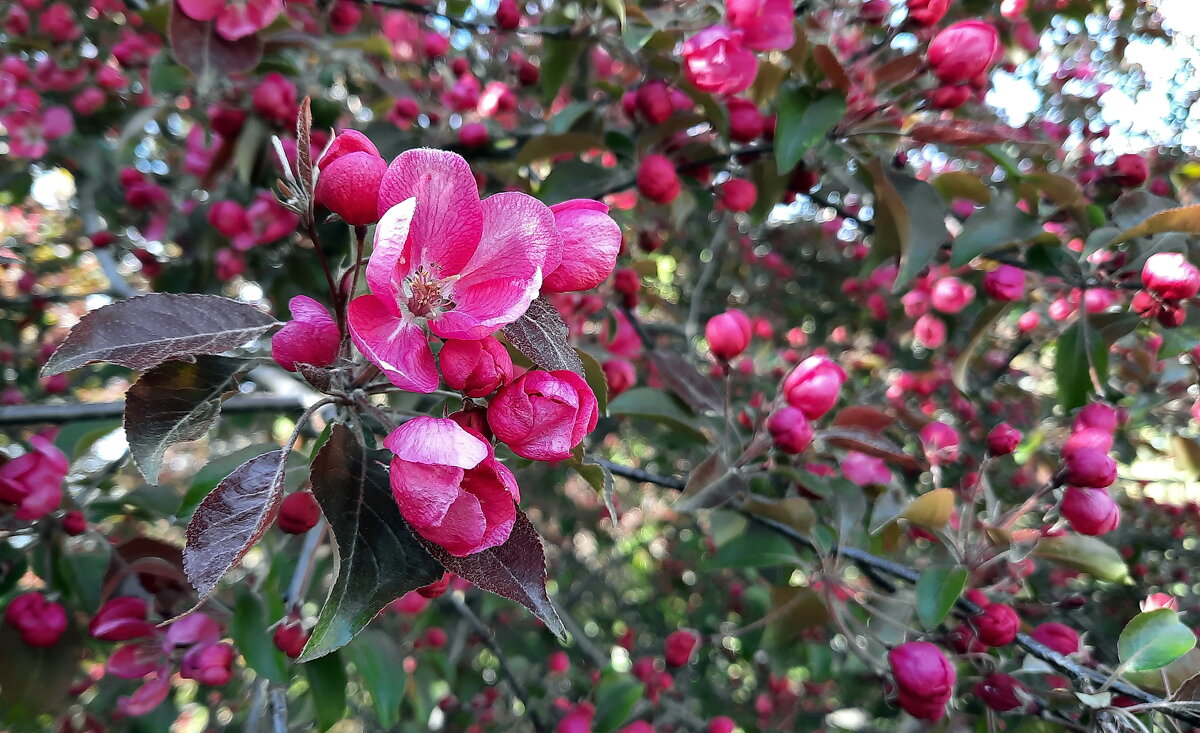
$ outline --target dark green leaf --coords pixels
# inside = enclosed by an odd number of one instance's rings
[[[834,93],[824,93],[814,98],[801,88],[783,91],[779,98],[778,122],[775,143],[775,159],[779,170],[785,172],[791,171],[807,151],[843,118],[847,104],[841,95]]]
[[[900,256],[899,272],[892,292],[903,292],[908,283],[933,260],[948,236],[945,221],[947,210],[941,198],[932,186],[896,170],[876,158],[867,167],[872,176],[876,198],[877,221],[876,228],[877,245],[885,256],[896,254]]]
[[[1011,192],[1004,190],[993,196],[991,202],[968,218],[962,231],[953,243],[951,265],[958,268],[980,255],[1008,244],[1025,242],[1041,232],[1042,228],[1037,218],[1023,212],[1016,207],[1014,198]]]
[[[658,389],[640,387],[628,390],[615,398],[609,403],[608,410],[610,416],[620,416],[641,417],[668,424],[673,427],[681,429],[694,436],[704,438],[702,434],[695,425],[695,418],[672,396]]]
[[[576,60],[584,46],[578,39],[543,38],[541,74],[542,102],[548,106],[554,99],[566,81],[569,74],[575,66]]]
[[[576,347],[574,350],[578,356],[583,366],[585,379],[597,399],[599,416],[607,415],[608,391],[607,380],[601,365],[592,355]]]
[[[641,683],[623,676],[619,676],[610,672],[602,680],[597,690],[596,699],[596,717],[592,726],[595,733],[611,733],[624,724],[628,719],[634,707],[644,696],[644,687]]]
[[[329,440],[313,462],[311,477],[313,492],[333,532],[337,561],[337,575],[300,660],[304,662],[323,656],[345,645],[389,603],[410,591],[433,582],[442,577],[441,567],[421,546],[401,515],[392,495],[384,455],[372,455],[348,427],[338,424],[333,428]]]
[[[268,628],[275,619],[270,619],[265,604],[255,591],[244,584],[238,584],[235,589],[234,611],[229,626],[229,633],[249,667],[257,674],[279,684],[288,684],[287,658],[274,644],[272,635]]]
[[[780,565],[796,565],[799,559],[791,542],[772,532],[753,531],[745,533],[720,547],[707,566],[713,569],[759,568]]]
[[[6,725],[15,725],[23,720],[28,721],[37,713],[52,712],[61,713],[69,703],[69,689],[79,670],[83,641],[82,634],[73,626],[69,626],[64,634],[54,646],[38,648],[27,646],[10,623],[0,623],[0,658],[5,661],[0,666],[0,705]],[[46,730],[41,726],[30,725],[29,730]]]
[[[1083,319],[1069,326],[1058,338],[1055,355],[1055,376],[1057,384],[1058,399],[1064,410],[1069,411],[1084,405],[1095,390],[1091,373],[1093,366],[1099,379],[1104,380],[1107,374],[1108,360],[1108,347],[1103,338]]]
[[[917,606],[916,610],[918,618],[925,628],[932,630],[942,623],[965,588],[968,576],[967,570],[960,566],[931,566],[921,573],[915,588]]]
[[[371,629],[365,629],[345,649],[371,699],[376,718],[383,729],[390,730],[399,722],[399,713],[407,683],[407,675],[396,673],[396,662],[402,655],[397,645],[387,633]]]
[[[537,189],[537,197],[547,204],[551,205],[578,198],[595,198],[600,193],[623,181],[629,180],[632,186],[632,178],[620,168],[607,168],[595,163],[572,159],[554,165],[550,173]]]
[[[314,707],[318,731],[326,731],[343,718],[346,707],[346,695],[347,679],[343,663],[338,652],[334,652],[305,664],[304,669],[309,685]]]

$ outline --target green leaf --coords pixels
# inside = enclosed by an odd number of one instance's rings
[[[370,696],[377,720],[381,728],[390,731],[399,721],[399,713],[407,683],[407,675],[396,673],[395,662],[403,656],[397,645],[389,635],[381,631],[366,629],[346,647],[346,652],[362,680],[363,686]]]
[[[608,414],[615,417],[624,416],[645,418],[680,429],[691,436],[703,439],[703,435],[694,424],[696,420],[676,398],[661,390],[645,387],[641,387],[628,390],[615,398],[608,404]]]
[[[1194,632],[1180,621],[1178,613],[1172,609],[1163,608],[1138,614],[1123,628],[1117,643],[1119,658],[1124,669],[1133,672],[1160,669],[1185,654],[1196,646],[1197,639]]]
[[[952,380],[957,389],[965,394],[969,394],[971,367],[975,361],[976,354],[992,332],[994,327],[1011,308],[1011,303],[997,301],[988,303],[978,314],[972,324],[968,337],[968,342],[955,359],[952,370]]]
[[[604,465],[597,463],[588,456],[582,456],[580,447],[580,455],[572,457],[569,463],[574,470],[598,492],[603,498],[605,505],[614,524],[617,522],[618,516],[614,500],[614,480],[611,471]]]
[[[1104,380],[1107,374],[1108,346],[1097,332],[1084,320],[1078,320],[1058,337],[1055,355],[1055,376],[1057,384],[1058,399],[1064,410],[1069,411],[1084,405],[1095,390],[1090,370],[1093,363],[1099,379]],[[1088,344],[1091,352],[1089,360]]]
[[[537,190],[537,197],[547,204],[551,205],[576,198],[595,198],[597,193],[606,190],[629,177],[619,168],[606,168],[596,163],[585,162],[575,158],[555,165]]]
[[[543,43],[541,75],[542,101],[547,105],[552,102],[569,76],[584,45],[577,39],[544,38]]]
[[[1063,535],[1055,537],[1047,537],[1038,542],[1032,554],[1062,566],[1088,573],[1100,579],[1116,582],[1123,582],[1129,575],[1124,561],[1116,550],[1098,538],[1084,535]]]
[[[719,548],[707,565],[712,569],[760,568],[778,565],[795,565],[799,560],[793,544],[776,533],[770,532],[754,531],[743,534]]]
[[[942,623],[965,588],[968,576],[967,570],[960,566],[932,566],[922,572],[915,587],[917,616],[924,628],[932,630]]]
[[[942,199],[931,185],[895,170],[877,158],[866,165],[872,177],[876,199],[876,240],[882,256],[900,255],[898,275],[892,292],[903,292],[908,283],[932,261],[948,237],[945,221],[947,210]]]
[[[123,422],[118,419],[100,419],[96,420],[75,421],[63,426],[54,439],[54,444],[71,459],[80,457],[94,444],[101,438],[121,428]]]
[[[342,719],[346,708],[346,695],[347,679],[343,663],[338,652],[334,652],[303,665],[309,685],[313,701],[318,731],[326,731]]]
[[[21,640],[16,629],[8,622],[0,624],[0,657],[5,661],[0,667],[0,708],[3,712],[6,730],[46,730],[48,726],[32,724],[32,717],[39,713],[52,712],[60,715],[71,701],[69,693],[70,687],[78,672],[84,640],[79,630],[71,624],[55,645],[48,647],[30,647]],[[16,727],[26,719],[30,719],[28,727]]]
[[[608,672],[602,680],[596,693],[596,716],[592,726],[595,733],[611,733],[627,721],[634,707],[644,696],[644,686],[637,681]]]
[[[932,182],[933,187],[948,201],[958,198],[964,198],[979,204],[987,204],[991,199],[993,191],[976,175],[967,171],[950,171],[937,176]]]
[[[840,94],[825,93],[813,98],[805,89],[792,89],[782,93],[779,98],[777,134],[775,141],[775,158],[779,171],[790,172],[811,147],[822,139],[845,115],[846,101]]]
[[[566,132],[559,134],[542,135],[534,137],[524,144],[517,156],[516,160],[519,165],[525,165],[544,158],[552,157],[565,153],[580,153],[592,149],[603,148],[603,140],[594,134],[582,132]]]
[[[1031,239],[1043,230],[1037,218],[1023,212],[1017,208],[1012,193],[1006,190],[995,194],[990,203],[967,219],[962,232],[953,242],[951,266],[958,267],[966,264],[978,256],[1008,244],[1024,242]]]
[[[323,656],[345,645],[389,603],[409,591],[436,581],[442,576],[442,568],[420,545],[400,513],[393,498],[383,456],[371,455],[350,429],[338,423],[334,428],[326,445],[311,465],[313,492],[334,534],[338,573],[300,660],[304,662]]]
[[[755,184],[758,194],[754,205],[749,213],[752,225],[757,225],[765,221],[780,200],[787,187],[788,177],[779,174],[777,165],[771,156],[762,156],[759,162],[751,170],[751,181]]]
[[[606,378],[601,365],[592,355],[580,349],[574,349],[583,365],[585,379],[597,399],[599,416],[607,415],[608,393],[608,387]]]
[[[235,588],[235,602],[229,632],[239,651],[245,658],[248,666],[257,674],[279,684],[286,684],[288,680],[287,661],[285,655],[275,647],[271,633],[266,630],[271,623],[265,603],[254,590],[244,584],[238,584]]]

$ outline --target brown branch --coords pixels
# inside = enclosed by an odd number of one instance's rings
[[[1029,654],[1045,662],[1063,673],[1078,687],[1085,690],[1108,683],[1109,676],[1099,671],[1082,665],[1061,654],[1025,633],[1019,633],[1014,642]],[[920,574],[910,567],[875,555],[855,547],[841,546],[832,550],[854,563],[871,578],[889,577],[915,584]],[[599,459],[616,475],[673,489],[682,489],[686,482],[675,477],[661,476]],[[808,550],[816,550],[817,546],[810,538],[787,525],[769,518],[742,511],[743,515],[752,522],[772,531]],[[1168,702],[1123,680],[1117,680],[1108,685],[1112,690],[1145,704],[1159,704]],[[965,598],[960,598],[955,604],[955,614],[965,619],[983,611],[980,607]],[[1162,713],[1192,725],[1200,725],[1200,712],[1166,709]],[[884,588],[895,589],[885,581]]]
[[[9,426],[47,424],[62,424],[82,420],[92,420],[121,417],[124,412],[124,401],[82,403],[31,404],[8,406],[0,406],[0,427]],[[239,395],[222,402],[222,411],[226,414],[242,414],[275,412],[290,413],[302,413],[305,409],[304,401],[298,396],[267,395]]]

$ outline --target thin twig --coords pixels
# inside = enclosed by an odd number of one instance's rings
[[[460,615],[466,620],[497,660],[501,675],[507,682],[515,696],[522,702],[534,728],[539,733],[547,733],[548,729],[538,713],[532,706],[529,694],[524,686],[517,678],[508,663],[505,656],[488,628],[461,598],[459,593],[455,592],[444,596]]]

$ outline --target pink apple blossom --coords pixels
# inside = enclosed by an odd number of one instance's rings
[[[757,71],[757,59],[753,52],[742,46],[742,32],[723,25],[715,25],[701,31],[684,42],[682,49],[685,77],[699,90],[710,93],[735,94],[748,88],[754,81]]]
[[[372,291],[351,301],[348,311],[349,330],[356,347],[397,386],[414,392],[430,392],[438,387],[438,375],[423,326],[441,338],[480,339],[519,319],[541,287],[544,272],[558,266],[562,243],[550,208],[524,193],[504,192],[480,201],[476,182],[465,159],[453,153],[428,149],[406,150],[391,163],[379,187],[380,220],[365,277]]]
[[[393,494],[401,513],[418,534],[456,556],[464,556],[503,544],[509,538],[516,516],[515,502],[520,500],[519,488],[511,471],[496,459],[491,444],[449,419],[420,416],[402,424],[385,439],[384,444],[395,455],[391,462],[390,479]]]

